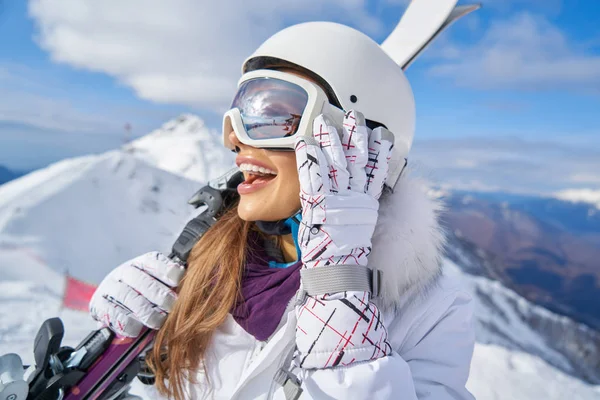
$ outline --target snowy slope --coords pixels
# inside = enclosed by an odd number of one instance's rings
[[[477,400],[536,400],[540,399],[575,400],[600,400],[600,386],[592,386],[559,371],[538,357],[522,352],[510,350],[496,345],[488,345],[477,343],[475,349],[470,376],[467,387]]]
[[[492,343],[509,349],[526,352],[539,357],[562,371],[594,384],[600,384],[600,333],[567,317],[554,313],[543,307],[532,303],[510,289],[502,285],[496,278],[497,269],[493,256],[456,236],[450,234],[450,243],[447,254],[448,258],[445,266],[447,271],[461,274],[463,280],[473,294],[475,301],[476,331],[478,341],[482,343]]]
[[[471,275],[463,273],[460,267],[447,258],[444,262],[446,273],[459,274],[465,285],[472,294],[474,299],[476,338],[478,343],[496,345],[508,350],[525,353],[538,358],[564,373],[596,384],[600,383],[600,349],[599,345],[600,335],[583,325],[577,323],[566,317],[555,314],[542,307],[535,305],[499,283],[484,277]]]
[[[15,353],[19,355],[26,366],[34,363],[33,349],[34,339],[42,322],[50,317],[60,317],[65,327],[65,335],[62,342],[64,346],[74,347],[93,330],[97,329],[97,323],[86,313],[62,309],[60,307],[61,301],[60,296],[50,290],[46,285],[29,282],[7,281],[0,281],[0,355],[8,353]],[[139,381],[135,380],[130,394],[146,394],[146,388]]]
[[[67,270],[77,278],[96,283],[118,264],[136,255],[152,250],[168,251],[176,234],[191,215],[192,209],[185,202],[199,188],[199,184],[151,166],[124,152],[114,151],[101,155],[65,160],[16,180],[0,187],[0,269],[13,271],[0,279],[32,279],[42,281],[40,265],[44,264],[51,270],[61,273]],[[28,262],[14,264],[19,255]]]
[[[223,141],[221,133],[206,127],[204,121],[195,115],[185,114],[166,123],[160,128],[141,138],[126,145],[125,149],[136,157],[164,170],[180,175],[192,180],[206,182],[223,174],[234,165],[234,154],[223,146]]]
[[[56,278],[67,270],[77,278],[95,283],[99,282],[107,272],[125,260],[151,250],[169,251],[172,242],[194,210],[186,202],[203,184],[229,170],[233,163],[233,154],[221,146],[221,137],[205,127],[203,121],[196,116],[184,115],[167,123],[160,129],[127,145],[124,149],[112,151],[101,155],[67,159],[8,183],[0,187],[0,270],[7,271],[0,276],[0,280],[34,279],[38,282],[57,282]]]
[[[42,322],[46,319],[59,316],[62,320],[66,327],[64,344],[74,346],[86,336],[90,330],[96,329],[96,323],[86,313],[60,309],[61,299],[60,295],[53,292],[46,285],[31,282],[17,281],[0,281],[0,333],[0,354],[10,353],[10,352],[19,354],[25,364],[31,364],[33,360],[33,342],[36,334]]]

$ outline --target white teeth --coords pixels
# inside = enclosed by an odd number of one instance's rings
[[[277,173],[276,172],[263,167],[259,167],[259,166],[248,163],[244,163],[239,166],[239,167],[241,171],[246,172],[251,172],[255,173],[268,174],[277,175]]]

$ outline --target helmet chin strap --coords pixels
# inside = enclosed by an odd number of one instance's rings
[[[284,263],[272,261],[269,263],[270,267],[281,268],[289,267],[302,258],[302,253],[298,241],[298,235],[301,218],[301,209],[294,214],[289,218],[276,221],[256,221],[255,223],[259,230],[268,235],[272,235],[279,236],[291,234],[294,244],[296,252],[296,257],[293,262]]]
[[[255,223],[259,230],[265,234],[279,236],[293,233],[292,225],[298,227],[300,223],[302,209],[300,209],[291,216],[285,219],[274,221],[256,221]],[[408,164],[408,161],[405,157],[404,164],[398,178],[399,179],[405,171]],[[392,192],[397,181],[392,186],[388,186]],[[294,238],[295,243],[297,238]]]
[[[259,230],[264,233],[270,235],[274,235],[279,236],[284,235],[291,234],[293,230],[292,227],[294,225],[299,226],[300,221],[301,209],[300,209],[291,216],[285,219],[274,221],[256,221],[255,223]]]

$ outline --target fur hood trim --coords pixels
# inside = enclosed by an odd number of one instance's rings
[[[441,260],[445,243],[445,233],[439,222],[439,215],[445,209],[440,200],[433,199],[427,193],[427,185],[420,179],[412,177],[409,171],[405,171],[393,190],[386,190],[380,199],[380,205],[377,225],[372,240],[372,252],[369,256],[369,267],[383,271],[381,294],[377,299],[378,305],[385,309],[402,307],[413,300],[422,296],[434,285],[442,273]]]

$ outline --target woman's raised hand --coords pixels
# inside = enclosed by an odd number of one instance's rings
[[[131,337],[136,337],[144,326],[154,329],[160,328],[171,310],[177,297],[174,289],[182,279],[185,270],[182,266],[159,252],[150,252],[135,258],[122,264],[107,275],[96,290],[90,302],[90,312],[93,318],[120,335]]]
[[[363,115],[352,110],[345,115],[343,126],[339,131],[325,115],[316,118],[313,125],[313,137],[299,137],[296,146],[296,152],[301,191],[302,217],[298,240],[302,253],[303,268],[326,268],[332,266],[367,265],[367,258],[371,250],[371,240],[377,221],[379,202],[388,169],[388,160],[393,144],[393,135],[384,128],[367,129]],[[297,363],[304,368],[324,368],[383,357],[391,352],[386,329],[379,310],[371,301],[370,292],[346,291],[306,297],[303,304],[296,306],[297,323],[296,342],[300,355]]]

